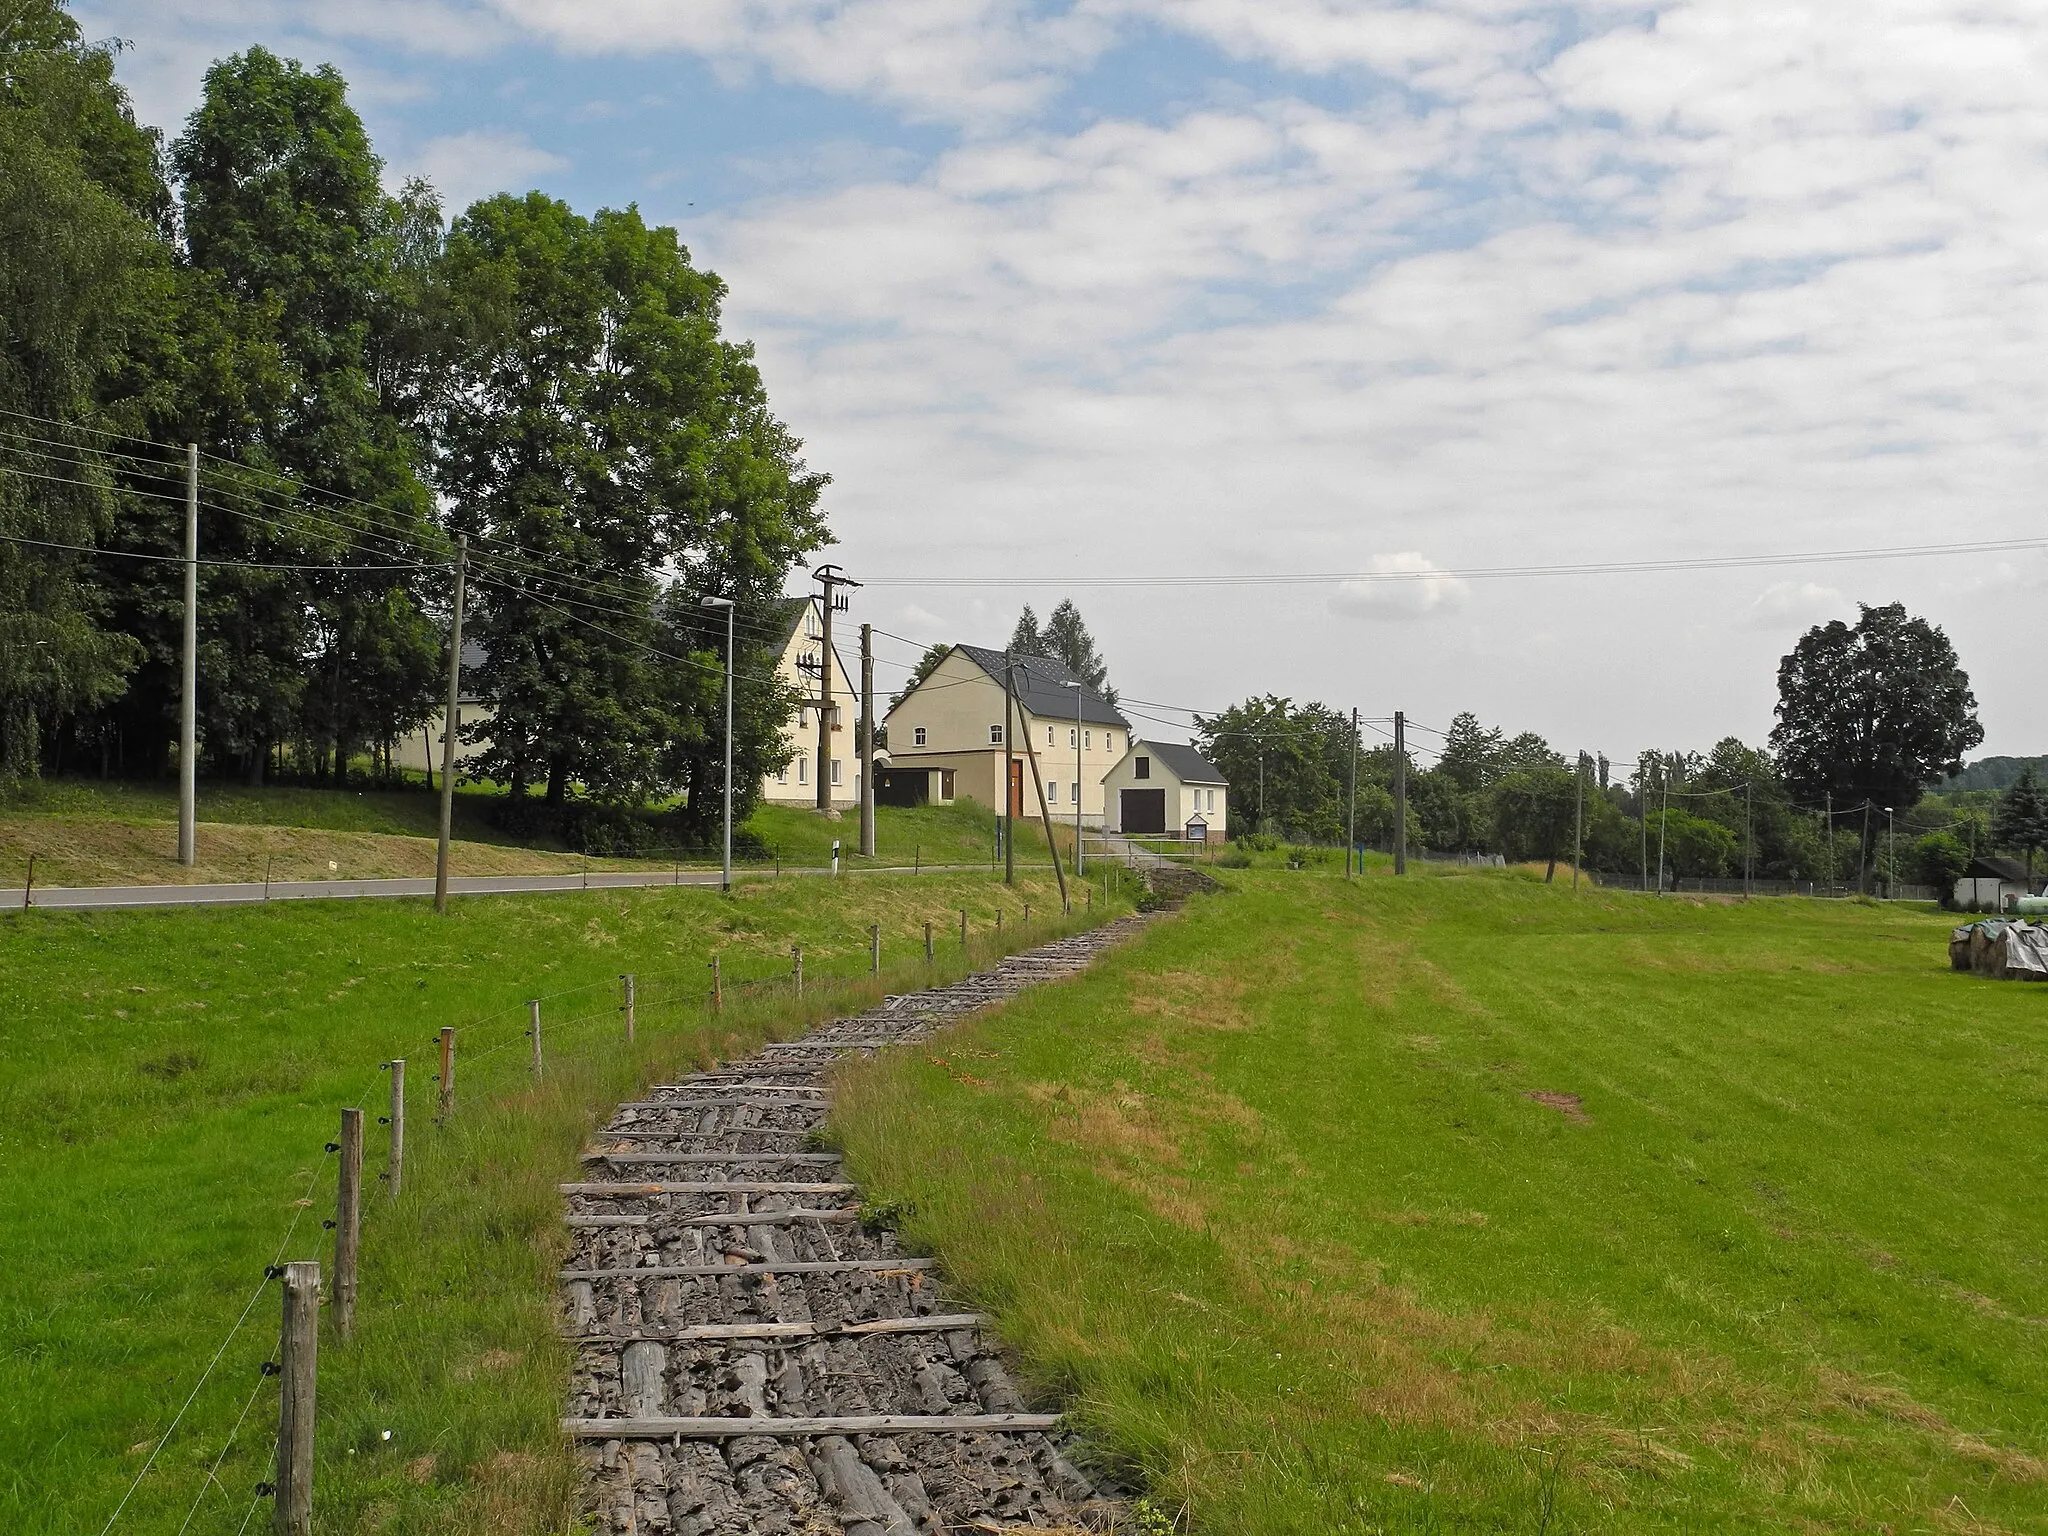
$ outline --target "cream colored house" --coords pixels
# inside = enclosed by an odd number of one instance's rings
[[[829,775],[832,805],[843,810],[859,805],[860,763],[856,727],[859,711],[858,693],[834,643],[829,659],[824,654],[821,600],[813,595],[785,599],[780,612],[786,627],[777,664],[777,676],[798,689],[806,701],[819,697],[819,666],[829,664],[833,705],[832,752],[824,771]],[[783,727],[783,739],[793,754],[785,768],[764,777],[762,795],[768,803],[807,806],[816,805],[817,741],[816,703],[806,702]]]
[[[1133,740],[1126,755],[1105,775],[1104,790],[1111,810],[1105,829],[1136,835],[1162,835],[1196,841],[1219,842],[1226,840],[1228,783],[1222,771],[1202,757],[1193,746],[1182,744]]]
[[[438,783],[445,740],[445,708],[436,710],[432,718],[418,729],[399,739],[393,760],[398,768],[421,773]],[[495,709],[475,691],[473,676],[486,657],[479,643],[467,639],[463,642],[461,676],[457,714],[458,728],[493,719]],[[465,742],[458,738],[456,756],[458,784],[471,762],[487,749],[488,742]]]
[[[996,810],[1002,807],[1006,757],[1004,652],[957,644],[922,682],[891,709],[886,719],[891,779],[921,770],[934,771],[934,785],[950,780],[946,798],[971,798]],[[1079,681],[1063,663],[1034,655],[1016,662],[1019,721],[1009,806],[1014,815],[1037,815],[1038,805],[1025,743],[1034,752],[1052,816],[1072,821],[1077,799],[1084,824],[1100,824],[1103,814],[1102,776],[1127,752],[1131,726],[1101,694]]]

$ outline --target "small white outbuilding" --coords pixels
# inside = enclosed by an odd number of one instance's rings
[[[1135,740],[1104,778],[1105,828],[1110,831],[1136,835],[1172,836],[1196,841],[1221,842],[1227,839],[1228,782],[1221,770],[1207,760],[1191,745]]]

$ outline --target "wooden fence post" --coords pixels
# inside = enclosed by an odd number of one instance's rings
[[[273,1532],[278,1536],[310,1536],[311,1529],[320,1274],[318,1262],[300,1261],[284,1266],[280,1364],[281,1389],[277,1449]]]
[[[531,1052],[531,1065],[533,1076],[538,1080],[543,1074],[542,1028],[541,1023],[541,1003],[538,999],[529,1001]]]
[[[395,1201],[400,1195],[403,1172],[405,1125],[405,1060],[395,1059],[386,1065],[391,1075],[390,1094],[390,1108],[387,1120],[390,1130],[388,1163],[385,1175],[390,1198]]]
[[[792,946],[794,993],[800,999],[803,992],[803,961],[801,945]]]
[[[968,942],[968,914],[966,909],[960,909],[960,942],[964,950]]]
[[[341,1110],[334,1261],[334,1293],[337,1334],[343,1341],[352,1337],[358,1280],[363,1144],[363,1111],[357,1107]]]
[[[881,970],[881,933],[880,924],[870,924],[871,973],[879,974]]]
[[[995,914],[994,929],[998,945],[1000,945],[1003,925],[1003,912],[999,906]]]
[[[1023,904],[1022,922],[1024,926],[1028,928],[1030,920],[1030,904],[1027,902]]]
[[[710,966],[712,974],[712,1008],[714,1013],[722,1012],[722,980],[721,961],[718,955],[711,957]]]
[[[623,1005],[625,1042],[630,1045],[634,1043],[636,1031],[636,974],[628,973],[622,977],[624,989],[624,1000]]]
[[[438,1119],[444,1123],[452,1118],[456,1104],[455,1084],[456,1062],[456,1030],[445,1026],[440,1030],[440,1063],[438,1109]]]
[[[934,963],[934,948],[933,925],[928,919],[924,925],[924,945],[925,961],[928,967]]]

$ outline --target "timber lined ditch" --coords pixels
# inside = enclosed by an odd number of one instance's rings
[[[814,1145],[828,1112],[826,1073],[842,1056],[925,1039],[940,1027],[1037,984],[1079,972],[1146,922],[1140,915],[1030,949],[952,985],[886,998],[881,1005],[623,1104],[587,1154],[587,1180],[564,1186],[574,1247],[561,1286],[563,1323],[576,1348],[566,1429],[577,1441],[599,1530],[615,1536],[939,1536],[965,1532],[1060,1533],[1128,1528],[1129,1512],[1117,1495],[1076,1466],[1056,1415],[1030,1413],[976,1315],[947,1301],[931,1260],[905,1255],[886,1226],[866,1222],[838,1155]]]

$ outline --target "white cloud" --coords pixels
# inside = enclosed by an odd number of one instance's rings
[[[1836,619],[1851,621],[1855,616],[1855,605],[1841,590],[1809,581],[1783,580],[1772,584],[1756,595],[1746,611],[1745,620],[1749,627],[1779,633],[1804,630],[1814,625]]]
[[[478,197],[502,191],[518,192],[540,177],[566,169],[570,163],[563,157],[535,146],[522,134],[498,129],[478,129],[428,140],[411,159],[415,172],[433,182],[451,219]]]
[[[1462,607],[1471,594],[1467,581],[1442,573],[1442,569],[1419,552],[1375,555],[1367,569],[1371,574],[1343,582],[1329,601],[1331,613],[1375,619],[1409,620],[1426,617]]]

